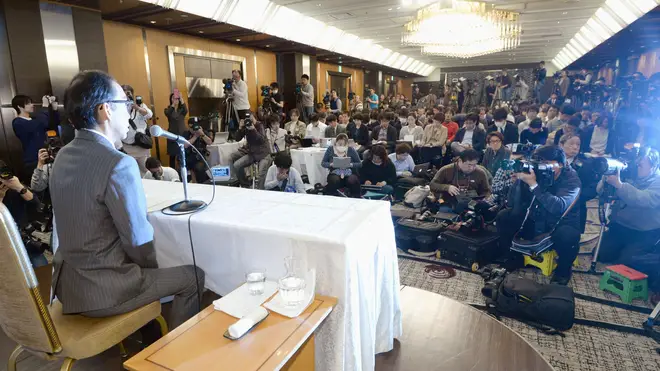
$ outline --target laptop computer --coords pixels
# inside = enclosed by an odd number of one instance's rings
[[[351,167],[351,159],[348,157],[334,157],[333,160],[333,167],[339,169],[346,169]]]
[[[301,139],[301,146],[304,148],[308,148],[313,146],[313,139],[311,138],[305,138]]]
[[[413,176],[417,177],[421,177],[422,175],[426,174],[430,166],[430,163],[422,163],[424,164],[419,164],[415,166],[412,172]]]

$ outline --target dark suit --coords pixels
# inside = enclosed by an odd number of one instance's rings
[[[133,158],[116,150],[112,144],[100,134],[86,130],[77,131],[75,139],[60,151],[53,166],[50,178],[50,190],[59,241],[59,246],[54,257],[53,290],[62,304],[64,314],[79,313],[94,317],[104,317],[128,312],[166,296],[174,295],[172,328],[177,326],[195,313],[197,308],[195,276],[191,265],[158,270],[153,242],[153,229],[147,219],[146,200],[137,163]],[[199,284],[203,287],[203,272],[198,270],[201,280]]]
[[[486,141],[486,132],[478,127],[474,129],[472,139],[472,148],[478,151],[483,151],[486,146],[485,139]],[[454,138],[453,142],[459,143],[459,144],[463,141],[466,130],[465,126],[459,130]]]
[[[519,139],[518,131],[518,127],[513,123],[507,122],[504,128],[502,133],[504,137],[504,141],[503,144],[505,145],[514,143],[518,143]],[[487,133],[498,131],[497,125],[493,124],[487,128]]]
[[[386,146],[388,153],[392,153],[394,151],[396,144],[398,138],[396,129],[392,125],[388,125],[386,137],[387,144]],[[380,126],[378,126],[373,129],[372,134],[372,140],[378,141],[380,132],[383,128]]]

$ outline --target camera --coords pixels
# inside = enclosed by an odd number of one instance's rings
[[[269,97],[271,94],[271,87],[267,85],[263,85],[260,87],[261,91],[261,96],[264,97]]]
[[[253,118],[252,117],[250,113],[246,113],[246,115],[244,121],[245,127],[248,128],[252,127],[254,124]]]
[[[534,151],[540,147],[542,146],[540,145],[536,145],[529,143],[515,143],[511,145],[511,150],[512,154],[521,155],[526,158],[529,158]]]
[[[354,99],[355,95],[355,93],[353,93],[352,91],[348,93],[348,99],[349,101]]]
[[[481,275],[485,282],[484,286],[481,291],[484,296],[491,299],[495,300],[500,286],[507,274],[506,269],[502,268],[497,268],[485,267],[482,272]]]
[[[59,151],[64,145],[62,141],[57,135],[57,133],[53,130],[47,131],[47,138],[45,143],[46,147],[49,157],[45,162],[47,164],[54,162],[55,158]]]
[[[202,128],[198,117],[190,117],[189,119],[189,123],[191,126],[191,130],[193,131],[197,131]]]
[[[296,82],[295,89],[295,94],[302,94],[302,83],[298,82],[297,84]]]
[[[14,173],[12,171],[4,161],[0,160],[0,179],[6,180],[10,179],[14,177]]]
[[[135,101],[138,106],[141,106],[143,102],[143,100],[142,96],[136,96]]]
[[[224,90],[228,92],[231,92],[233,89],[233,79],[231,78],[224,78],[226,79],[222,79],[223,87]]]
[[[534,160],[528,160],[518,159],[516,160],[504,160],[501,167],[505,170],[510,170],[516,173],[525,173],[530,174],[532,170],[535,173],[538,184],[543,187],[548,187],[554,185],[554,165]]]
[[[482,231],[486,228],[486,224],[494,221],[500,208],[496,202],[484,199],[485,200],[472,200],[468,203],[466,212],[465,210],[460,218],[459,229],[466,234],[474,233]]]
[[[329,90],[328,92],[327,90],[323,98],[323,102],[326,106],[327,105],[330,103],[331,97]]]

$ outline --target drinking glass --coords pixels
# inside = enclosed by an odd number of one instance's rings
[[[266,276],[265,270],[253,270],[246,274],[247,289],[250,294],[255,296],[262,295],[264,292]]]

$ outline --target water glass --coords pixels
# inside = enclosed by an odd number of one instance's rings
[[[247,289],[250,294],[256,296],[262,295],[264,293],[266,276],[265,271],[261,270],[255,270],[246,274]]]
[[[298,305],[304,301],[305,293],[305,279],[294,276],[288,276],[279,280],[279,288],[280,294],[286,306],[294,307]]]

